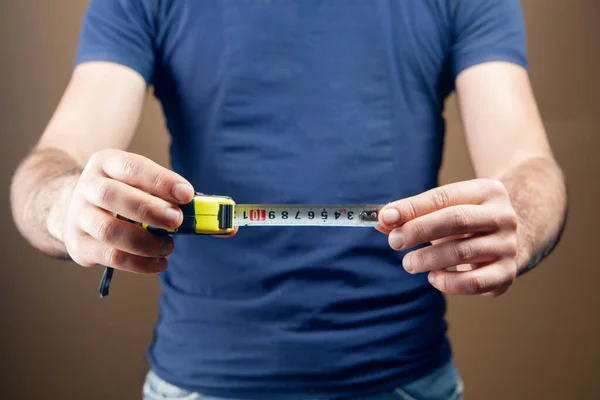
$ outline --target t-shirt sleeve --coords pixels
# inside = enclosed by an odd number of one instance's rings
[[[528,61],[526,43],[526,31],[524,18],[519,0],[454,0],[453,25],[452,66],[454,79],[464,70],[475,65],[492,61],[504,61],[514,63],[528,69]]]
[[[135,70],[143,77],[147,84],[151,82],[154,69],[154,48],[155,14],[152,0],[90,0],[81,29],[75,63],[76,66],[90,61],[104,61],[117,63]]]

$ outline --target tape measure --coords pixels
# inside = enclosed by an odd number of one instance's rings
[[[146,225],[141,225],[152,233],[225,235],[234,231],[235,227],[248,226],[331,226],[354,227],[372,227],[378,225],[378,212],[383,206],[374,204],[352,205],[331,205],[271,204],[236,204],[231,197],[200,194],[196,194],[189,204],[180,206],[183,214],[183,222],[176,230],[166,230]]]
[[[208,195],[197,193],[189,204],[179,206],[183,215],[183,222],[177,229],[167,230],[142,224],[142,227],[155,234],[189,234],[212,235],[227,235],[232,233],[236,227],[247,226],[312,226],[323,227],[327,226],[348,227],[373,227],[378,225],[378,214],[383,205],[368,204],[356,205],[309,205],[275,204],[236,204],[232,198],[227,196]],[[102,277],[99,289],[100,297],[104,297],[108,295],[114,268],[107,267]]]
[[[378,212],[381,206],[376,205],[294,205],[274,204],[270,205],[264,204],[240,204],[235,206],[234,225],[239,226],[322,226],[361,227],[371,227],[378,225]]]

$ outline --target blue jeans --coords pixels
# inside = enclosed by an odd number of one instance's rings
[[[432,373],[416,381],[397,388],[392,391],[366,397],[358,398],[348,400],[462,400],[463,396],[463,386],[462,381],[452,362],[450,362]],[[147,375],[143,390],[143,400],[234,400],[213,397],[187,391],[170,384],[160,378],[154,372],[150,371]]]

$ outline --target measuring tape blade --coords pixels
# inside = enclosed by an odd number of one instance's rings
[[[332,226],[355,227],[372,227],[378,225],[378,212],[384,206],[380,205],[300,205],[275,204],[235,204],[234,222],[235,226]]]

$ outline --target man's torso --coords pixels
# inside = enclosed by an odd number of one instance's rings
[[[322,1],[260,0],[202,1],[163,1],[157,38],[158,56],[154,78],[156,94],[163,105],[172,140],[172,166],[203,193],[229,195],[241,203],[384,203],[435,187],[441,159],[444,125],[442,117],[443,100],[450,89],[447,59],[450,43],[450,10],[445,1]],[[385,236],[371,229],[242,228],[236,237],[225,241],[206,237],[177,237],[169,269],[162,277],[161,316],[149,354],[156,372],[171,383],[205,393],[230,397],[283,398],[292,384],[297,393],[313,393],[319,397],[334,397],[409,382],[439,366],[450,357],[443,318],[444,300],[426,281],[426,276],[409,276],[401,267],[402,254],[390,250]]]

